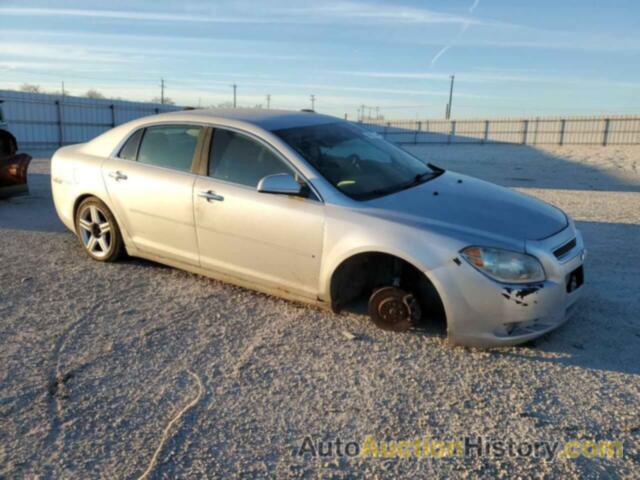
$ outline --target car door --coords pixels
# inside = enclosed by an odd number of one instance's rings
[[[297,174],[284,157],[261,140],[241,132],[218,128],[214,130],[208,157],[208,175],[198,177],[194,190],[195,215],[201,263],[203,267],[219,271],[270,287],[279,288],[312,298],[317,296],[324,227],[324,204],[312,192],[308,198],[257,192],[257,185],[260,179],[270,174],[287,173]]]
[[[196,177],[192,169],[203,128],[193,125],[154,125],[137,131],[129,138],[116,158],[110,158],[103,165],[103,175],[112,204],[120,221],[137,248],[141,251],[194,265],[199,265],[199,259],[193,211],[193,188]]]

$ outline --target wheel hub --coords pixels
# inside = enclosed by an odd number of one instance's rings
[[[396,324],[401,321],[407,318],[409,313],[405,304],[397,297],[385,298],[378,306],[378,312],[381,318],[390,323]]]
[[[381,328],[394,331],[405,331],[411,328],[421,317],[421,309],[415,297],[410,293],[396,287],[386,287],[376,290],[369,299],[369,314],[374,323]]]

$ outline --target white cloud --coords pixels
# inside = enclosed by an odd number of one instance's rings
[[[372,78],[403,79],[413,79],[420,80],[424,79],[441,80],[449,80],[449,74],[444,74],[429,72],[395,72],[373,71],[359,71],[337,70],[333,70],[328,72],[329,73],[351,76]]]
[[[614,86],[624,88],[640,88],[640,82],[624,82],[590,78],[555,75],[541,75],[538,70],[526,69],[502,69],[482,68],[477,72],[456,72],[456,82],[467,83],[520,83],[570,85]],[[430,72],[400,72],[370,71],[332,71],[331,73],[349,76],[383,79],[424,80],[436,80],[449,81],[449,75]]]
[[[172,22],[225,23],[271,23],[273,19],[266,19],[258,17],[242,17],[208,16],[177,13],[167,13],[147,11],[84,9],[46,8],[14,7],[2,7],[0,10],[0,15],[27,16],[44,16],[83,17],[128,20]]]
[[[307,8],[294,8],[290,11],[301,14],[309,14],[342,19],[363,19],[384,21],[389,23],[430,24],[462,24],[467,23],[486,24],[485,22],[474,18],[439,12],[427,9],[395,5],[346,1],[342,2],[321,3]]]
[[[0,7],[0,15],[23,16],[54,16],[91,18],[132,21],[216,23],[278,24],[282,23],[305,24],[332,24],[336,22],[349,23],[361,23],[363,19],[371,23],[401,24],[437,24],[478,25],[498,27],[515,27],[515,25],[472,17],[471,15],[459,15],[422,8],[369,2],[345,1],[323,3],[321,2],[300,6],[279,6],[266,2],[258,5],[252,4],[239,8],[243,3],[216,3],[196,13],[184,13],[180,11],[169,12],[165,10],[124,10],[29,7]],[[219,14],[225,10],[230,14]]]

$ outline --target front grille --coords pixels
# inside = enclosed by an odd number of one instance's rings
[[[573,238],[572,240],[553,251],[554,256],[559,259],[563,257],[573,249],[577,244],[576,238]]]

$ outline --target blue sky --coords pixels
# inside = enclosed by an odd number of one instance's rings
[[[231,83],[237,83],[240,106],[266,105],[266,94],[271,94],[272,108],[309,108],[309,95],[315,94],[317,111],[354,118],[359,104],[377,108],[388,118],[443,117],[448,94],[449,74],[456,73],[453,117],[501,117],[531,115],[640,113],[640,3],[636,0],[535,0],[446,0],[385,2],[374,0],[272,0],[94,1],[26,1],[0,0],[0,88],[16,88],[25,82],[38,84],[48,90],[59,90],[62,79],[70,94],[81,94],[92,87],[109,96],[146,101],[159,95],[160,77],[166,80],[166,95],[180,104],[209,106],[232,100]]]

